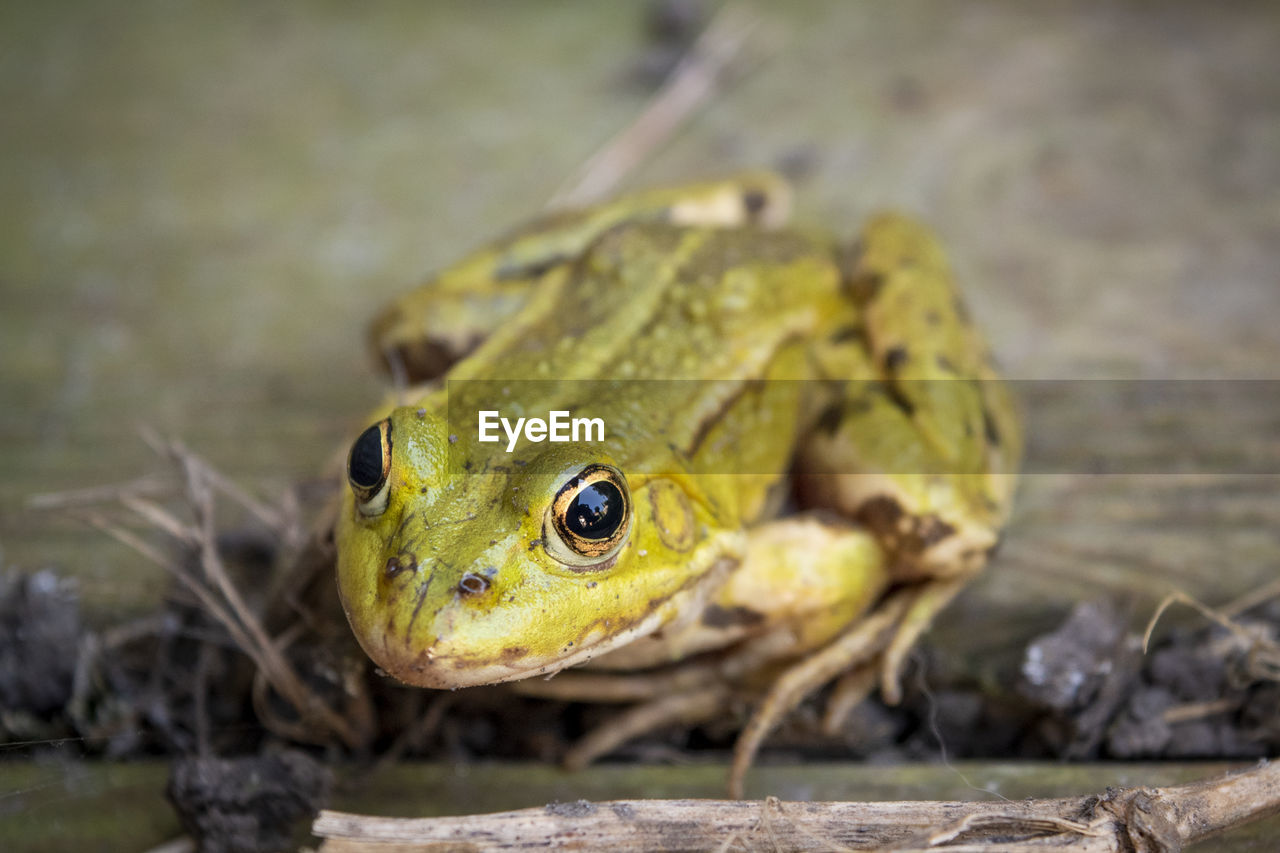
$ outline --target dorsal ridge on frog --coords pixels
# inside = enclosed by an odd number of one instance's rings
[[[940,248],[922,225],[887,214],[869,221],[851,253],[831,238],[756,221],[785,208],[785,185],[773,175],[756,176],[641,194],[535,223],[469,256],[381,314],[374,327],[375,351],[403,361],[412,380],[435,380],[409,405],[388,405],[353,447],[346,498],[337,526],[339,588],[349,620],[365,651],[385,670],[408,683],[440,688],[519,680],[591,661],[592,668],[519,684],[523,691],[599,697],[603,679],[638,698],[636,670],[668,700],[670,691],[717,689],[720,696],[759,690],[760,673],[782,670],[740,743],[736,783],[764,733],[806,694],[849,667],[879,665],[885,698],[895,699],[901,658],[937,612],[984,563],[1008,514],[1020,449],[1019,420],[959,299]],[[520,411],[541,413],[572,405],[594,406],[611,427],[603,444],[540,444],[511,455],[469,456],[450,419],[485,404],[498,381],[512,382]],[[603,484],[583,501],[626,503],[620,537],[584,557],[564,542],[565,490],[595,478]]]

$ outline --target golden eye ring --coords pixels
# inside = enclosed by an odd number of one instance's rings
[[[561,486],[550,505],[544,525],[544,540],[548,553],[559,562],[574,568],[596,568],[610,562],[625,543],[631,526],[632,510],[630,495],[624,475],[616,467],[600,464],[586,466]]]

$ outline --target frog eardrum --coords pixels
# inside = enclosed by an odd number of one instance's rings
[[[389,477],[392,459],[391,424],[390,419],[383,419],[364,431],[353,443],[347,463],[348,481],[354,494],[358,511],[366,517],[378,516],[386,510],[389,493]]]
[[[602,568],[616,555],[627,539],[632,516],[629,492],[623,472],[608,465],[590,465],[570,478],[557,492],[548,510],[544,528],[544,539],[548,553],[558,561],[568,566],[581,569]]]

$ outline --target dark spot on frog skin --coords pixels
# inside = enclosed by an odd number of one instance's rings
[[[900,388],[893,384],[884,384],[881,389],[889,401],[899,409],[909,418],[914,415],[915,407],[913,403],[908,399]]]
[[[894,498],[886,496],[876,496],[865,501],[859,508],[857,514],[858,520],[875,533],[883,534],[897,530],[899,521],[905,514],[901,506]]]
[[[883,274],[873,271],[855,270],[853,275],[848,279],[847,289],[850,297],[857,306],[864,306],[874,300],[886,282]]]
[[[417,566],[416,556],[411,553],[405,553],[390,557],[386,563],[384,571],[388,580],[392,579],[405,572],[416,572]]]
[[[951,360],[945,355],[940,354],[935,357],[935,364],[942,370],[949,373],[958,375],[959,371]]]
[[[844,413],[843,406],[839,403],[834,403],[822,411],[815,423],[815,429],[828,436],[834,436],[838,431],[844,419]]]
[[[756,625],[765,620],[764,615],[744,606],[738,606],[727,608],[713,604],[706,608],[702,617],[702,623],[708,627],[719,628]]]
[[[956,527],[934,515],[915,517],[908,515],[896,499],[889,496],[881,495],[868,499],[856,512],[856,519],[869,529],[902,559],[917,557],[927,550],[955,533]]]
[[[544,542],[543,538],[537,538],[530,541],[528,547],[528,551],[533,551],[538,548],[543,546]]]
[[[867,340],[865,331],[861,326],[850,325],[839,328],[833,333],[830,339],[831,343],[836,344],[848,344],[860,343],[865,344]]]
[[[529,651],[528,647],[524,646],[512,646],[503,649],[499,657],[503,663],[510,663],[522,659],[528,655]]]
[[[765,193],[757,189],[752,189],[745,192],[742,197],[742,202],[749,221],[754,222],[758,221],[759,216],[766,206],[767,202],[767,197]]]
[[[994,419],[988,409],[984,407],[982,412],[983,418],[984,435],[987,443],[995,448],[1001,444],[1001,435]]]
[[[896,373],[909,359],[909,353],[905,346],[900,345],[892,347],[885,352],[884,359],[884,369],[891,374]]]
[[[932,327],[936,327],[940,325],[942,320],[940,313],[937,310],[931,309],[925,313],[924,317],[926,324]]]
[[[926,516],[919,519],[916,525],[914,533],[922,548],[926,549],[951,536],[956,532],[956,528],[952,525],[935,516]]]
[[[538,278],[551,269],[567,261],[572,260],[572,256],[565,254],[553,254],[534,263],[522,263],[505,259],[496,270],[494,276],[499,281],[523,278]]]
[[[414,626],[423,608],[430,589],[438,574],[435,570],[427,573],[425,582],[420,583],[417,593],[416,602],[403,636],[406,647],[410,645]]]
[[[465,597],[479,595],[487,591],[490,586],[490,581],[483,576],[468,572],[462,576],[458,584],[458,592]]]
[[[872,401],[864,397],[858,397],[831,404],[822,411],[815,422],[814,429],[828,436],[836,436],[843,425],[852,419],[869,413],[873,407]]]

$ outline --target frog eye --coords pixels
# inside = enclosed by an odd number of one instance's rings
[[[349,483],[355,496],[357,509],[363,515],[369,517],[380,515],[386,509],[389,495],[389,476],[392,458],[391,451],[391,423],[389,419],[384,419],[365,430],[353,443],[348,459],[347,470]]]
[[[630,528],[631,508],[629,492],[624,475],[615,468],[605,465],[592,465],[583,469],[560,488],[550,506],[544,526],[544,539],[548,553],[562,564],[578,568],[594,568],[610,561],[625,543]]]

